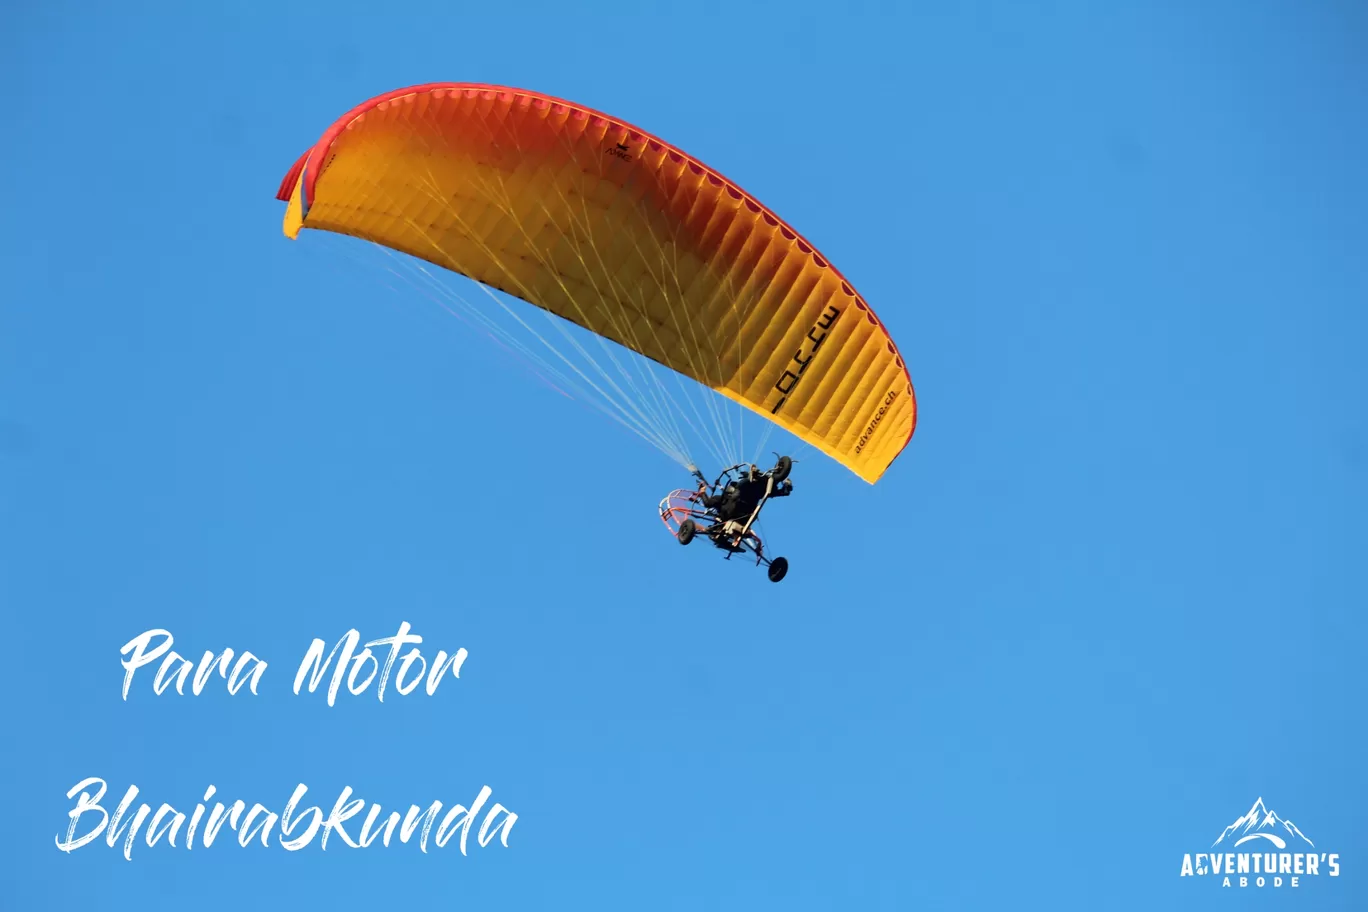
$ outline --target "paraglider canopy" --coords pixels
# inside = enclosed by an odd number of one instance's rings
[[[277,196],[288,203],[283,230],[292,239],[305,227],[363,238],[443,267],[538,306],[715,390],[811,444],[873,484],[912,438],[918,412],[907,366],[885,328],[851,284],[805,239],[741,188],[681,150],[630,124],[577,104],[531,91],[479,84],[437,83],[392,91],[359,105],[333,124],[287,173]]]

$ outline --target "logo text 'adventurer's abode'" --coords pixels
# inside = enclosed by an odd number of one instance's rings
[[[1339,877],[1339,854],[1317,851],[1314,843],[1291,821],[1281,817],[1266,807],[1260,796],[1249,810],[1224,829],[1207,852],[1183,855],[1181,877],[1214,875],[1223,877],[1223,886],[1300,887],[1302,877],[1325,875]]]

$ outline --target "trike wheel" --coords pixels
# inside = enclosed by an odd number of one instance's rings
[[[768,568],[768,577],[770,581],[776,583],[782,580],[786,575],[788,568],[788,563],[785,557],[778,557],[771,562]]]
[[[787,479],[791,471],[792,465],[792,459],[788,456],[781,456],[772,472],[773,481],[776,485],[780,484]]]
[[[686,519],[681,524],[677,533],[677,539],[681,545],[688,545],[693,539],[697,531],[696,523],[691,519]]]

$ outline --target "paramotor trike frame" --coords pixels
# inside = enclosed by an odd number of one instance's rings
[[[727,552],[727,560],[734,554],[750,552],[756,556],[756,566],[765,565],[771,582],[780,582],[787,574],[788,562],[784,557],[769,558],[765,555],[763,542],[753,528],[766,504],[772,496],[786,496],[792,489],[786,482],[793,462],[788,456],[781,456],[773,469],[764,473],[765,491],[743,522],[736,515],[724,521],[717,510],[705,507],[704,495],[711,497],[744,474],[754,481],[753,464],[740,463],[723,470],[711,485],[696,467],[689,467],[700,483],[695,490],[679,489],[672,491],[659,503],[661,521],[681,545],[688,545],[699,531],[705,534],[715,546]]]
[[[752,552],[757,557],[756,564],[769,566],[770,560],[764,555],[762,539],[753,529],[746,528],[742,533],[724,531],[715,514],[703,507],[700,493],[696,490],[676,489],[660,501],[660,513],[662,521],[673,537],[680,540],[680,530],[686,521],[692,520],[700,532],[707,534],[716,546],[728,552],[727,560],[734,554]],[[745,525],[732,520],[737,527]]]

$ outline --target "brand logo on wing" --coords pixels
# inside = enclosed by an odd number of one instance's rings
[[[1213,850],[1219,847],[1224,850],[1183,855],[1180,876],[1218,876],[1223,878],[1223,887],[1300,887],[1302,877],[1324,875],[1339,877],[1339,854],[1318,851],[1314,843],[1291,821],[1268,809],[1260,796],[1248,811],[1226,827],[1211,846]]]
[[[899,390],[893,389],[888,392],[882,404],[859,440],[854,452],[858,455],[869,441],[873,434],[884,418],[893,402],[899,394]]]

